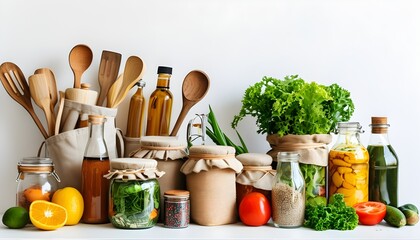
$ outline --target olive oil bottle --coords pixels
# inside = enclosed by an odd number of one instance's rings
[[[140,80],[137,84],[138,88],[135,94],[131,97],[127,121],[127,126],[126,137],[139,138],[142,134],[144,118],[143,115],[144,111],[145,99],[143,93],[143,89],[145,85],[144,81]]]
[[[151,95],[149,100],[147,120],[146,136],[169,136],[170,132],[169,130],[170,126],[171,114],[172,110],[173,96],[169,88],[170,83],[170,79],[172,72],[172,68],[170,67],[159,66],[157,72],[158,76],[156,89]]]
[[[367,149],[368,149],[370,159],[369,162],[369,201],[378,201],[398,208],[398,158],[388,139],[388,129],[389,125],[386,117],[371,117],[372,125],[371,123],[372,131]]]

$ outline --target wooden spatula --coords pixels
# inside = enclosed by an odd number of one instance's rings
[[[110,88],[112,84],[116,81],[118,74],[120,66],[121,60],[121,54],[119,53],[104,50],[102,53],[99,69],[98,80],[100,88],[100,93],[96,105],[102,106]]]

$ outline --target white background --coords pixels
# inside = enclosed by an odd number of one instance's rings
[[[399,196],[401,204],[411,202],[420,206],[420,202],[416,177],[420,168],[419,150],[420,86],[420,1],[411,0],[264,0],[218,0],[138,1],[82,0],[62,1],[44,0],[40,1],[0,0],[0,62],[10,61],[16,63],[28,78],[36,68],[49,67],[54,71],[59,89],[63,90],[73,86],[73,75],[68,63],[68,54],[72,47],[80,43],[88,44],[94,52],[93,63],[83,76],[81,81],[91,83],[94,89],[98,89],[97,77],[100,56],[103,49],[123,53],[121,72],[127,58],[132,55],[140,56],[147,66],[144,78],[147,84],[145,94],[147,99],[155,88],[157,66],[165,65],[174,67],[171,88],[175,98],[172,120],[174,124],[182,105],[181,85],[185,75],[193,69],[201,69],[211,77],[211,88],[204,100],[195,106],[187,117],[180,131],[180,137],[185,137],[185,123],[197,113],[207,113],[209,103],[213,108],[224,131],[236,141],[235,135],[230,126],[233,116],[239,112],[242,97],[246,88],[266,76],[282,78],[286,75],[298,74],[306,80],[326,84],[337,83],[350,91],[356,109],[351,121],[359,121],[367,132],[362,135],[363,144],[368,145],[370,116],[388,116],[390,124],[390,139],[400,158]],[[10,98],[4,89],[0,89],[1,114],[0,123],[0,148],[1,152],[0,183],[1,194],[0,214],[15,203],[17,162],[27,156],[34,156],[43,139],[28,113],[18,104]],[[256,133],[255,120],[250,117],[241,122],[238,129],[252,152],[266,152],[269,148],[264,136]],[[125,130],[128,98],[120,105],[117,126]],[[38,116],[45,121],[41,111],[37,109]]]

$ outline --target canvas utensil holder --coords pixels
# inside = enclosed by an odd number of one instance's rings
[[[45,143],[46,153],[53,161],[57,172],[61,179],[60,187],[65,187],[69,186],[74,187],[79,190],[81,190],[81,169],[84,153],[89,136],[89,131],[88,127],[74,129],[68,130],[56,135],[49,137],[42,145]],[[77,111],[77,116],[82,115],[103,115],[106,119],[104,126],[104,137],[110,159],[116,158],[123,155],[124,147],[124,143],[121,132],[115,125],[115,118],[117,114],[117,109],[88,105],[66,100],[62,119],[62,125],[66,124],[66,121],[76,121],[78,120],[71,117]],[[42,146],[37,154],[40,155]]]
[[[140,141],[140,148],[132,153],[132,158],[140,158],[153,159],[157,161],[157,168],[160,170],[165,172],[165,176],[158,180],[161,188],[161,201],[163,204],[163,196],[165,191],[175,189],[182,190],[186,190],[185,175],[180,172],[180,168],[184,163],[188,156],[186,152],[187,144],[184,142],[177,140],[177,137],[155,136],[143,136]],[[161,218],[163,218],[163,210],[161,213]]]
[[[271,194],[273,179],[276,173],[276,170],[273,170],[271,165],[272,161],[271,156],[267,154],[257,153],[245,153],[235,156],[241,162],[243,166],[243,170],[237,175],[236,180],[236,184],[237,202],[240,203],[243,197],[247,194],[251,192],[259,192],[266,196],[271,202]]]
[[[218,146],[199,145],[193,146],[189,149],[189,158],[180,169],[186,176],[187,190],[190,190],[191,220],[198,224],[208,226],[220,225],[234,223],[237,221],[236,195],[236,187],[235,182],[236,174],[242,170],[242,165],[235,157],[235,148],[226,146]]]

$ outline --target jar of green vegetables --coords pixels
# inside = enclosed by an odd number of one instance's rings
[[[157,170],[157,161],[150,159],[116,158],[111,161],[111,171],[104,177],[111,179],[109,197],[109,218],[111,222],[115,227],[120,228],[130,229],[149,228],[155,226],[158,220],[160,208],[160,187],[157,179],[165,173]]]

